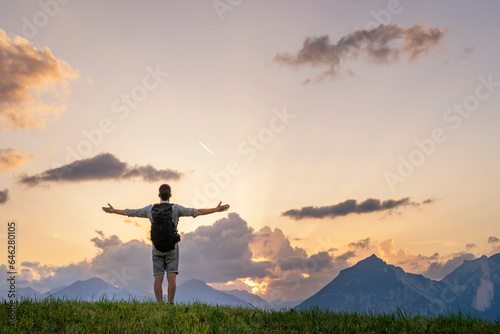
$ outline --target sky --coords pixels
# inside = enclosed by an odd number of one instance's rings
[[[464,261],[500,252],[499,218],[500,118],[500,47],[494,37],[500,29],[498,1],[413,1],[409,0],[277,1],[116,1],[24,0],[3,2],[0,20],[0,241],[6,246],[10,221],[16,224],[16,266],[19,286],[29,286],[41,292],[94,276],[135,291],[153,291],[149,220],[106,214],[100,209],[109,203],[118,209],[139,208],[158,202],[158,188],[163,182],[172,185],[172,202],[188,207],[211,208],[221,202],[231,204],[230,211],[194,218],[180,218],[180,282],[196,277],[219,289],[245,289],[268,299],[296,300],[307,298],[331,281],[340,271],[373,254],[392,264],[438,281]],[[7,253],[4,249],[0,269],[7,275]]]

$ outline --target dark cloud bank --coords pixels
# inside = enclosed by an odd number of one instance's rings
[[[416,24],[409,28],[402,28],[395,24],[389,25],[382,25],[370,30],[357,30],[343,37],[335,43],[331,43],[329,35],[314,37],[308,37],[304,40],[302,48],[294,53],[287,52],[276,54],[274,61],[283,65],[297,68],[305,66],[316,67],[325,67],[329,69],[316,77],[316,82],[327,78],[334,79],[340,75],[344,64],[354,59],[363,59],[371,63],[384,64],[393,64],[400,61],[402,55],[406,55],[409,63],[425,55],[440,44],[447,30]],[[354,73],[348,69],[349,74]]]
[[[141,179],[146,182],[152,182],[174,180],[180,179],[182,173],[169,169],[159,170],[150,165],[142,166],[131,166],[127,163],[121,161],[112,154],[108,153],[104,153],[91,158],[79,160],[69,164],[56,168],[50,169],[38,174],[30,176],[22,175],[18,182],[30,186],[36,186],[42,183],[55,182],[73,182],[103,180],[125,180],[137,178]]]
[[[296,285],[296,281],[291,280],[282,272],[297,272],[290,277],[300,276],[300,272],[308,272],[311,276],[302,280],[302,287],[307,291],[316,289],[319,277],[323,278],[322,285],[331,279],[332,270],[341,270],[349,265],[342,259],[338,260],[324,252],[308,255],[303,248],[293,247],[280,229],[273,230],[266,226],[259,231],[254,231],[238,214],[230,213],[227,217],[219,219],[211,225],[198,227],[195,231],[182,234],[180,246],[180,283],[184,280],[194,278],[209,282],[226,282],[248,277],[254,280],[272,279],[276,288],[285,290]],[[37,262],[24,262],[20,265],[24,268],[24,283],[42,292],[48,289],[72,283],[77,280],[83,280],[96,276],[114,284],[125,287],[130,291],[152,291],[151,245],[149,241],[133,240],[124,243],[115,235],[107,236],[101,231],[96,231],[97,236],[90,240],[99,252],[93,258],[63,266],[42,265]],[[266,256],[266,261],[253,261],[256,256]],[[145,219],[140,222],[149,227],[149,220]],[[0,267],[0,274],[4,267]],[[313,288],[308,284],[314,284]]]
[[[0,191],[0,204],[6,203],[8,201],[9,197],[9,193],[8,189],[4,189],[3,191]]]
[[[383,211],[390,211],[403,206],[418,206],[431,203],[434,200],[428,199],[421,203],[413,202],[409,200],[411,199],[407,197],[402,199],[396,200],[389,199],[382,202],[378,199],[370,198],[358,204],[357,200],[349,199],[340,203],[331,206],[315,207],[310,206],[299,209],[294,209],[283,212],[281,215],[297,220],[308,218],[335,218],[341,216],[346,216],[352,214],[359,214]]]

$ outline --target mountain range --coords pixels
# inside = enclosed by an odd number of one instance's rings
[[[87,301],[97,301],[103,299],[128,301],[133,299],[142,301],[155,300],[153,295],[145,291],[141,293],[132,293],[125,288],[118,288],[96,277],[85,280],[79,280],[69,285],[52,289],[44,293],[41,293],[31,288],[16,288],[16,294],[18,299],[26,298],[39,300],[43,300],[48,298]],[[269,309],[274,309],[289,308],[298,305],[301,301],[284,302],[280,300],[269,302],[258,296],[242,290],[219,291],[211,287],[203,281],[192,279],[177,285],[175,301],[179,303],[186,303],[200,302],[213,305],[223,305]],[[7,294],[0,294],[0,299],[7,299]],[[166,292],[166,286],[164,286],[164,292]],[[165,294],[164,298],[166,301],[167,297]]]
[[[239,290],[235,289],[226,291],[219,291],[209,286],[203,281],[193,279],[185,282],[178,286],[177,288],[175,300],[178,302],[188,303],[198,301],[213,305],[217,304],[257,308],[264,309],[277,309],[290,308],[299,304],[302,300],[285,302],[280,300],[267,301],[257,295],[248,292],[243,290]]]
[[[399,267],[387,263],[373,255],[340,272],[338,276],[318,292],[297,306],[296,309],[306,309],[313,306],[334,311],[396,313],[398,307],[407,314],[434,315],[450,312],[456,313],[461,312],[492,320],[500,318],[500,295],[497,291],[500,287],[500,253],[489,257],[483,256],[474,260],[465,260],[464,263],[440,281],[435,281],[420,275],[407,273]]]
[[[256,295],[241,290],[219,291],[199,280],[189,280],[177,286],[175,302],[187,303],[197,301],[202,303],[269,309],[291,308],[300,309],[316,307],[333,311],[395,313],[400,309],[408,314],[433,315],[450,312],[460,312],[474,314],[482,318],[493,320],[500,318],[500,295],[497,291],[500,287],[500,253],[489,257],[483,256],[474,260],[467,260],[439,282],[420,275],[405,272],[402,268],[386,263],[375,255],[371,256],[340,272],[334,279],[318,292],[304,301],[286,302],[278,300],[269,302]],[[127,289],[115,287],[99,278],[94,277],[87,280],[77,281],[70,285],[54,289],[42,294],[30,288],[18,288],[16,292],[18,297],[24,297],[42,299],[49,297],[95,301],[103,298],[115,300],[154,300],[154,296],[146,291],[131,293]],[[0,299],[7,299],[7,295],[0,295]]]

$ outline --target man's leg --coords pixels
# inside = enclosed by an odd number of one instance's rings
[[[168,272],[167,274],[168,288],[168,303],[172,304],[174,300],[176,289],[176,273],[172,272]]]
[[[164,275],[163,274],[158,274],[154,275],[154,292],[158,303],[159,303],[163,302],[162,285]]]

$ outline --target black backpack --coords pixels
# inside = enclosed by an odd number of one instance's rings
[[[153,220],[151,227],[151,239],[155,248],[160,251],[164,252],[175,249],[176,243],[180,241],[180,236],[178,233],[176,225],[173,221],[172,216],[172,204],[168,203],[162,203],[153,205],[151,212]]]

